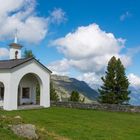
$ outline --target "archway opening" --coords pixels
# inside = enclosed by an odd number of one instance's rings
[[[0,107],[2,107],[4,102],[4,86],[3,82],[0,82]]]
[[[40,95],[41,91],[42,83],[40,79],[37,75],[32,73],[27,73],[29,74],[24,75],[20,81],[19,83],[18,90],[18,106],[25,105],[40,105]]]
[[[19,58],[18,57],[18,51],[16,51],[15,54],[15,59]]]

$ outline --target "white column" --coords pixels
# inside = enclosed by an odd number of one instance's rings
[[[17,102],[18,88],[17,89],[18,85],[17,87],[14,83],[9,83],[9,85],[5,86],[5,90],[4,103],[4,109],[7,110],[17,110]]]
[[[32,100],[33,104],[36,104],[36,86],[32,86],[31,95]]]
[[[43,83],[40,87],[40,106],[46,107],[50,107],[50,80],[51,79],[47,78],[42,81]]]

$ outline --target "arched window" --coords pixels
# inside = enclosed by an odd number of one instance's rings
[[[18,51],[15,51],[15,59],[19,58],[18,57]]]

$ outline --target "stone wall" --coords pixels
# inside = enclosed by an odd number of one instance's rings
[[[62,107],[71,108],[86,109],[101,110],[113,111],[120,112],[140,112],[140,106],[123,105],[119,105],[113,104],[114,105],[110,104],[103,104],[95,103],[89,104],[74,102],[51,102],[51,106],[55,106]]]

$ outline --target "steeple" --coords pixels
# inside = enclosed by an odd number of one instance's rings
[[[14,43],[16,43],[17,45],[18,41],[17,32],[15,34]]]
[[[17,31],[16,31],[14,39],[14,43],[9,44],[10,48],[10,59],[20,59],[21,57],[21,51],[22,45],[18,44],[18,40]]]

